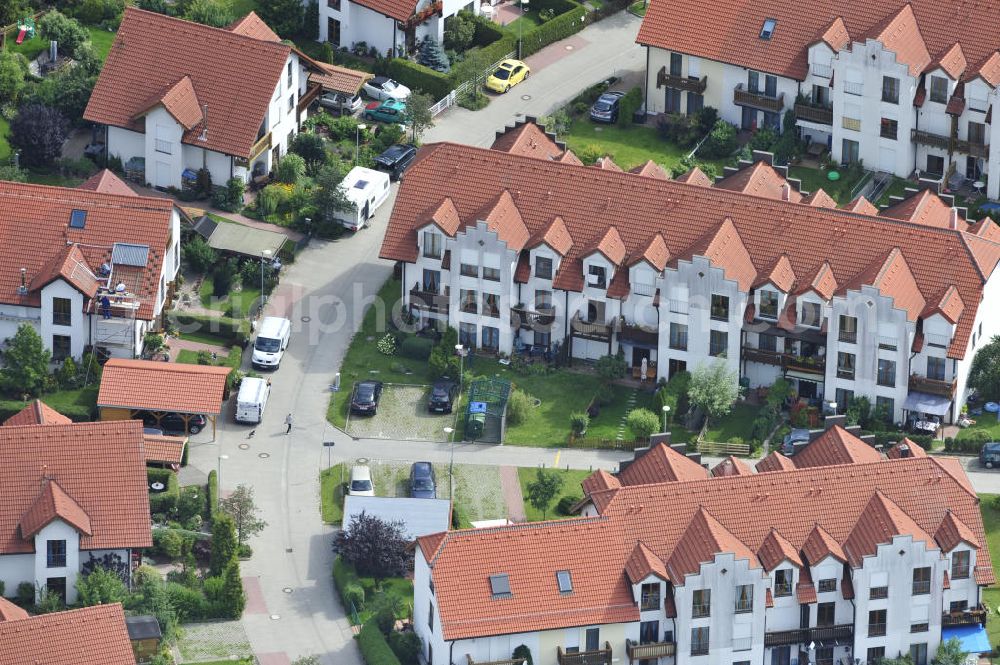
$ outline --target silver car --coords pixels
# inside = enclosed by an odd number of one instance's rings
[[[352,115],[361,109],[363,102],[361,95],[357,94],[351,96],[344,93],[334,92],[326,93],[319,97],[319,103],[322,107],[340,114]]]
[[[364,83],[363,88],[366,94],[377,101],[383,101],[389,99],[393,99],[401,101],[405,101],[411,93],[410,89],[406,86],[401,84],[390,78],[382,76],[375,76],[374,78]]]

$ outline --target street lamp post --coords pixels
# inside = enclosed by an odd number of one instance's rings
[[[358,124],[356,127],[356,146],[355,165],[357,165],[359,160],[360,132],[366,130],[367,126],[364,124]]]
[[[262,315],[264,305],[266,301],[265,288],[265,260],[270,258],[272,252],[268,249],[263,249],[261,253],[261,301],[259,314]]]
[[[218,456],[217,475],[217,507],[219,502],[221,502],[222,484],[222,462],[229,459],[228,455],[223,454]]]
[[[460,358],[460,387],[459,394],[462,394],[464,374],[464,346],[460,343],[455,345],[455,350],[457,354]]]
[[[519,29],[518,32],[518,59],[522,58],[523,43],[522,42],[523,20],[518,22]],[[528,10],[529,0],[520,0],[521,18],[523,19]]]
[[[453,474],[454,448],[454,441],[453,436],[454,429],[451,427],[445,427],[444,431],[447,435],[451,447],[449,469],[449,499],[453,498],[453,487],[454,489]]]
[[[665,405],[662,407],[663,417],[663,430],[665,434],[667,431],[667,422],[668,416],[670,409],[670,405]]]

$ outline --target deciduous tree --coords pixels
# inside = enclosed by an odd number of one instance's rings
[[[689,390],[689,396],[691,404],[702,409],[709,420],[723,416],[729,413],[734,403],[740,396],[740,390],[737,373],[728,369],[727,364],[722,359],[712,363],[700,365],[692,374]]]
[[[415,91],[407,98],[406,103],[405,121],[410,126],[412,142],[416,143],[423,132],[433,124],[433,115],[431,111],[434,101],[430,96],[423,92]]]
[[[4,388],[12,394],[26,394],[33,396],[40,394],[48,374],[48,368],[52,353],[45,348],[41,336],[30,324],[25,323],[20,325],[3,356],[4,366],[0,373]]]
[[[316,173],[318,169],[327,163],[328,157],[325,140],[320,136],[314,132],[304,131],[296,135],[291,144],[290,151],[301,157],[305,162],[309,174],[312,175]]]
[[[10,124],[10,145],[19,150],[21,163],[26,166],[47,166],[60,156],[61,151],[69,132],[69,124],[66,118],[59,110],[36,104],[29,104],[21,107],[14,119]]]
[[[968,381],[970,386],[979,392],[981,397],[987,400],[995,400],[1000,398],[1000,335],[993,337],[990,342],[978,350],[972,362]]]
[[[188,20],[219,28],[225,27],[232,23],[234,18],[229,5],[221,0],[192,0],[185,10],[184,17]],[[261,4],[263,7],[271,3],[266,2]]]
[[[255,504],[253,487],[243,484],[239,484],[231,495],[220,501],[220,510],[232,518],[236,530],[238,546],[245,545],[249,538],[259,533],[267,526],[267,522],[259,518],[259,509]]]
[[[122,602],[127,597],[127,589],[117,574],[102,567],[96,567],[89,573],[80,577],[77,582],[78,602],[84,606]]]
[[[235,527],[233,518],[225,513],[218,513],[214,519],[213,523],[209,570],[211,575],[215,576],[223,574],[230,561],[236,561],[237,543]]]
[[[412,558],[407,556],[406,549],[407,541],[403,534],[403,525],[401,521],[387,521],[363,512],[352,518],[347,528],[336,534],[334,541],[334,548],[347,562],[352,564],[360,576],[370,576],[380,580],[390,577],[401,576],[407,571],[408,563]]]
[[[547,510],[551,503],[562,487],[564,479],[558,473],[545,471],[540,466],[536,471],[536,478],[527,484],[527,493],[529,501],[533,507],[542,512],[544,519],[547,515]]]
[[[283,38],[290,38],[300,33],[303,29],[303,21],[305,13],[305,8],[300,0],[269,0],[265,2],[257,3],[257,12],[261,19],[275,32]],[[315,27],[318,29],[318,21]]]

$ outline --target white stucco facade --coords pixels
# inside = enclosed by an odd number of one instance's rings
[[[319,42],[330,42],[334,48],[353,48],[363,42],[368,49],[374,48],[383,55],[395,53],[401,55],[417,45],[427,36],[441,42],[443,38],[445,19],[464,9],[479,14],[479,3],[462,0],[441,0],[437,10],[423,21],[409,26],[360,3],[349,0],[324,0],[319,3]],[[435,5],[434,0],[417,0],[414,16],[430,10]]]

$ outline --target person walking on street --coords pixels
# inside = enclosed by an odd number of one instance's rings
[[[293,418],[291,412],[286,416],[285,423],[287,425],[286,434],[289,434],[292,428]]]

